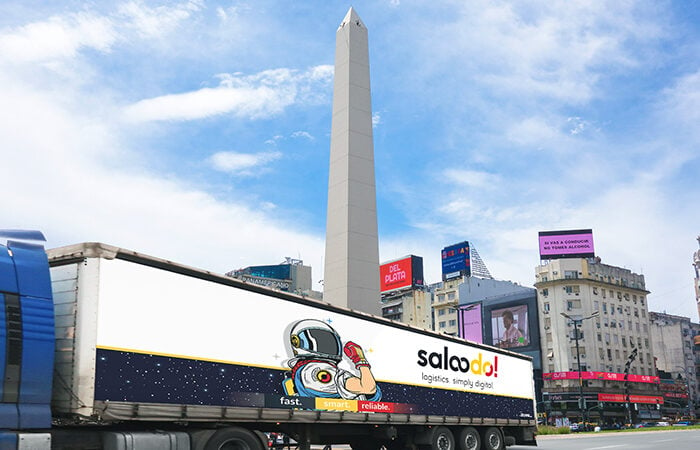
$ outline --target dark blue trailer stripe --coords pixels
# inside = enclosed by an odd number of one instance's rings
[[[223,363],[104,349],[98,349],[95,392],[95,400],[123,401],[138,403],[157,403],[257,407],[265,407],[265,397],[284,395],[283,385],[285,374],[280,370]],[[415,414],[521,419],[534,418],[533,403],[531,399],[516,398],[392,383],[380,382],[382,401],[406,405]]]

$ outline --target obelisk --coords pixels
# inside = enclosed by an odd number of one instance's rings
[[[379,268],[375,178],[367,28],[351,7],[336,32],[336,46],[329,175],[324,279],[324,300],[332,304],[380,316]]]

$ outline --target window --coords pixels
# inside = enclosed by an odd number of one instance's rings
[[[548,296],[548,288],[546,288],[542,290],[542,294],[544,297]]]
[[[597,340],[600,342],[602,342],[602,337],[601,333],[597,333]]]
[[[449,320],[449,326],[451,327],[456,326],[456,320],[452,319],[453,320]]]
[[[650,339],[646,338],[644,340],[644,345],[647,350],[649,347],[649,340]]]
[[[543,304],[543,308],[544,312],[548,313],[550,310],[550,306],[549,302],[544,302]]]
[[[617,348],[615,351],[615,356],[618,360],[620,357],[620,352]]]
[[[441,316],[445,315],[446,311],[446,309],[442,308],[438,310],[438,316]]]
[[[604,289],[602,289],[601,294],[602,292],[602,297],[605,298],[606,298],[606,290]]]
[[[594,301],[594,310],[599,310],[599,303],[598,301]]]
[[[621,330],[624,329],[624,322],[622,319],[618,324],[618,325]]]
[[[450,300],[454,300],[455,298],[455,292],[453,291],[447,294],[448,301]]]
[[[578,277],[578,272],[576,271],[566,271],[565,269],[564,274],[564,278],[567,279],[577,279]]]
[[[648,333],[648,327],[646,323],[643,323],[643,331],[644,333]]]
[[[639,313],[638,308],[634,308],[634,317],[639,317]]]
[[[604,355],[603,349],[601,348],[598,349],[599,355],[601,360],[603,360],[605,356]]]
[[[598,289],[597,287],[593,287],[593,293],[594,295],[598,295]]]
[[[637,323],[635,323],[635,327],[637,332],[639,333],[640,331],[640,325],[637,321]]]
[[[617,324],[616,320],[612,319],[614,320],[611,320],[610,325],[611,328],[617,328]]]
[[[626,348],[627,346],[627,338],[624,336],[623,335],[621,339],[622,341],[622,346]]]
[[[603,313],[607,314],[608,310],[607,309],[607,303],[603,302],[602,306],[603,310]]]
[[[645,309],[641,309],[641,313],[642,317],[646,318],[646,313]]]
[[[610,335],[609,333],[605,333],[605,342],[606,344],[610,344]]]
[[[439,328],[445,328],[446,326],[446,322],[444,321],[440,321],[439,324]]]
[[[580,287],[577,285],[572,285],[568,286],[564,286],[565,293],[572,294],[578,295],[580,292]]]
[[[618,345],[619,343],[619,339],[618,335],[613,335],[613,344]]]
[[[610,361],[612,358],[612,356],[611,349],[607,349],[607,356]]]
[[[566,307],[568,311],[571,311],[573,309],[580,309],[581,307],[581,300],[568,300],[567,303]]]
[[[438,294],[437,299],[438,297],[438,302],[443,302],[445,299],[445,295],[443,294]]]

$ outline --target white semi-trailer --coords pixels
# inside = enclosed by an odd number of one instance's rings
[[[0,448],[109,449],[222,449],[263,450],[268,444],[265,432],[282,432],[292,437],[303,450],[314,444],[350,444],[353,449],[500,449],[509,444],[535,444],[535,406],[531,359],[526,356],[409,326],[302,297],[249,284],[224,276],[101,243],[86,243],[49,250],[12,243],[0,249],[0,299],[2,303],[0,360],[5,378],[0,409]]]

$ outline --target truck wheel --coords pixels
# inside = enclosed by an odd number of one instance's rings
[[[500,431],[497,427],[489,427],[484,430],[482,437],[482,448],[485,450],[503,450],[505,447],[503,437]]]
[[[205,446],[205,450],[266,450],[263,446],[259,438],[252,432],[242,428],[233,427],[223,428],[218,430],[210,437]]]
[[[449,428],[443,427],[438,427],[434,429],[431,439],[430,446],[430,450],[455,450],[455,441],[454,437],[452,433]]]
[[[460,430],[458,441],[459,450],[481,450],[481,439],[479,434],[475,428],[471,427],[465,427]]]

